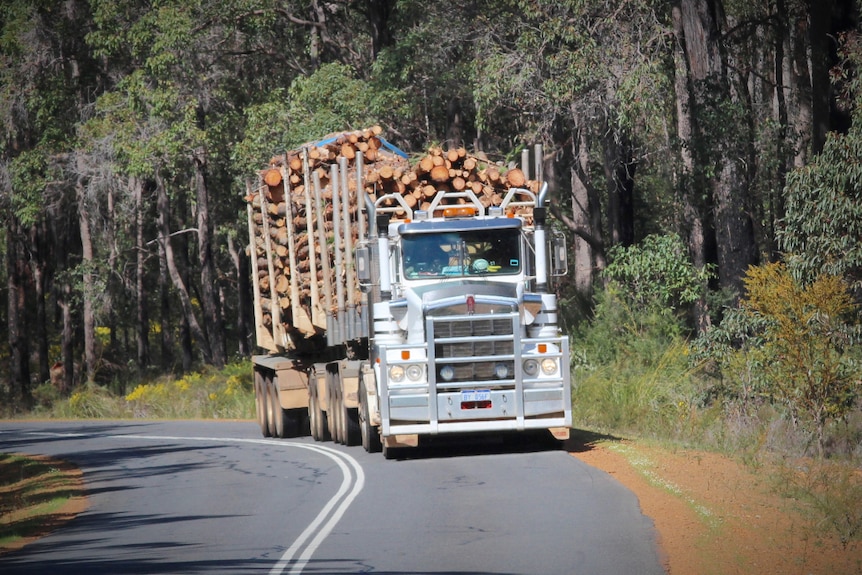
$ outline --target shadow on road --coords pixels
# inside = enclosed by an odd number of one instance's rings
[[[421,438],[418,448],[404,448],[396,450],[393,459],[404,460],[508,454],[547,452],[553,451],[580,452],[590,451],[597,442],[604,440],[616,440],[616,437],[583,430],[572,429],[570,439],[562,441],[558,440],[545,430],[528,432],[483,434],[456,434],[426,438]]]

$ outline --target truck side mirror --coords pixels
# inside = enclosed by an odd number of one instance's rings
[[[370,251],[368,247],[360,247],[355,250],[356,271],[360,284],[370,284],[371,280],[371,262]]]
[[[557,230],[553,230],[551,240],[551,271],[553,277],[559,277],[567,275],[568,271],[567,266],[567,252],[566,239],[564,234]]]

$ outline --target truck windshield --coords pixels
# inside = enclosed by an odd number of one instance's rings
[[[520,273],[522,264],[520,235],[517,229],[498,229],[407,235],[403,236],[401,244],[404,274],[407,279],[449,278],[454,277],[482,275],[516,274]]]

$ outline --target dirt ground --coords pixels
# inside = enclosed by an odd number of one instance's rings
[[[84,481],[81,471],[71,463],[43,456],[26,456],[30,459],[44,463],[50,470],[47,474],[31,477],[23,477],[17,466],[0,466],[0,533],[16,533],[20,538],[0,541],[0,556],[17,549],[61,527],[87,508],[88,502],[85,494]],[[61,507],[43,513],[44,503],[58,496],[65,498],[65,502]]]
[[[652,519],[658,531],[666,569],[670,575],[862,575],[862,544],[857,543],[844,549],[836,539],[819,534],[814,518],[799,511],[799,505],[775,494],[768,470],[754,472],[743,464],[716,454],[654,447],[632,442],[613,440],[574,441],[570,450],[573,456],[609,474],[637,495],[644,514]],[[74,478],[81,494],[70,499],[66,506],[45,518],[41,530],[8,546],[0,546],[0,556],[60,527],[88,507],[79,470],[63,462],[55,461],[55,465]]]
[[[862,542],[843,548],[837,538],[823,535],[811,513],[805,513],[798,503],[775,494],[774,481],[766,468],[756,473],[743,464],[717,454],[652,447],[623,441],[589,442],[571,454],[591,466],[605,471],[637,495],[644,514],[652,519],[658,531],[667,571],[672,575],[720,575],[737,574],[778,575],[862,575]]]

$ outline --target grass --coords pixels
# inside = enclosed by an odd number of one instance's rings
[[[252,366],[249,359],[232,363],[220,369],[209,367],[178,377],[168,375],[149,380],[120,385],[114,384],[104,385],[90,382],[77,387],[67,396],[61,396],[49,382],[36,387],[33,392],[35,408],[24,415],[28,417],[75,419],[132,419],[136,418],[159,419],[253,419],[255,415]],[[0,417],[12,417],[13,413],[0,413]]]
[[[85,496],[81,472],[68,463],[47,458],[14,454],[0,454],[0,554],[19,548],[31,539],[44,535],[71,518],[85,506]]]

